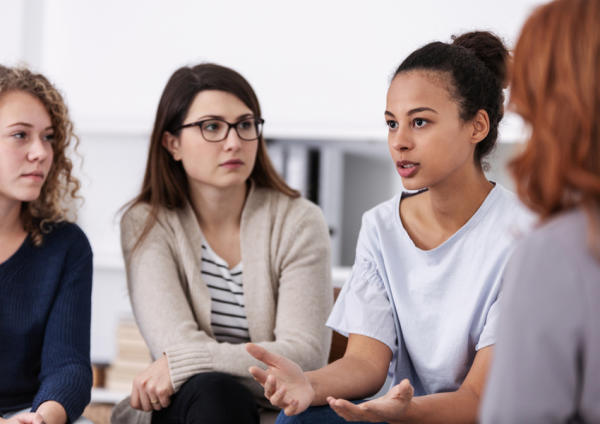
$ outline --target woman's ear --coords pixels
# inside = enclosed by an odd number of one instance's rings
[[[162,138],[162,145],[172,156],[175,161],[181,160],[181,156],[179,151],[180,147],[180,142],[179,138],[173,135],[169,131],[164,131]]]
[[[472,143],[476,144],[480,142],[486,138],[489,132],[490,128],[489,114],[484,109],[480,109],[472,120],[473,130],[471,139]]]

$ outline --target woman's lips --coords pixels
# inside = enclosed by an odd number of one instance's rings
[[[231,159],[233,160],[229,160],[220,164],[221,167],[226,167],[224,168],[232,169],[237,168],[245,164],[244,163],[244,162],[238,159]]]
[[[402,178],[409,178],[413,176],[418,172],[420,165],[419,163],[407,161],[400,161],[396,163],[397,171]]]
[[[41,172],[32,172],[30,173],[22,174],[22,177],[36,181],[43,181],[44,179],[44,174]]]

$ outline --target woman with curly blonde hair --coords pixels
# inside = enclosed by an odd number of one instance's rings
[[[80,183],[72,174],[72,164],[66,154],[72,139],[76,140],[63,98],[52,84],[43,76],[25,69],[0,66],[0,340],[0,423],[37,423],[60,424],[77,421],[89,400],[92,379],[89,355],[92,265],[92,252],[86,236],[75,224],[68,222]]]

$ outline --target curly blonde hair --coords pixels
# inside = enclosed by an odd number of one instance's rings
[[[31,94],[40,100],[45,107],[50,117],[54,132],[53,153],[53,162],[49,173],[38,198],[34,201],[22,203],[20,217],[24,228],[29,234],[34,244],[38,246],[42,243],[43,235],[50,231],[53,223],[75,219],[73,204],[75,200],[79,199],[78,192],[80,185],[79,180],[72,175],[72,163],[65,153],[73,139],[75,149],[80,141],[73,132],[73,125],[69,117],[67,107],[60,93],[43,75],[34,73],[26,68],[13,68],[0,65],[0,96],[10,91],[21,91]]]

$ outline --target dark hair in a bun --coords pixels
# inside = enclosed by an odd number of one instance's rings
[[[413,70],[428,70],[448,73],[451,78],[450,93],[459,105],[461,119],[466,121],[472,119],[481,108],[487,112],[490,122],[490,129],[488,135],[477,145],[474,158],[478,164],[482,165],[483,158],[494,148],[498,134],[498,125],[503,116],[503,108],[504,98],[503,89],[506,85],[507,79],[507,62],[509,54],[502,41],[492,33],[483,31],[476,31],[467,33],[454,37],[452,44],[437,42],[430,43],[412,53],[400,64],[394,75]]]

